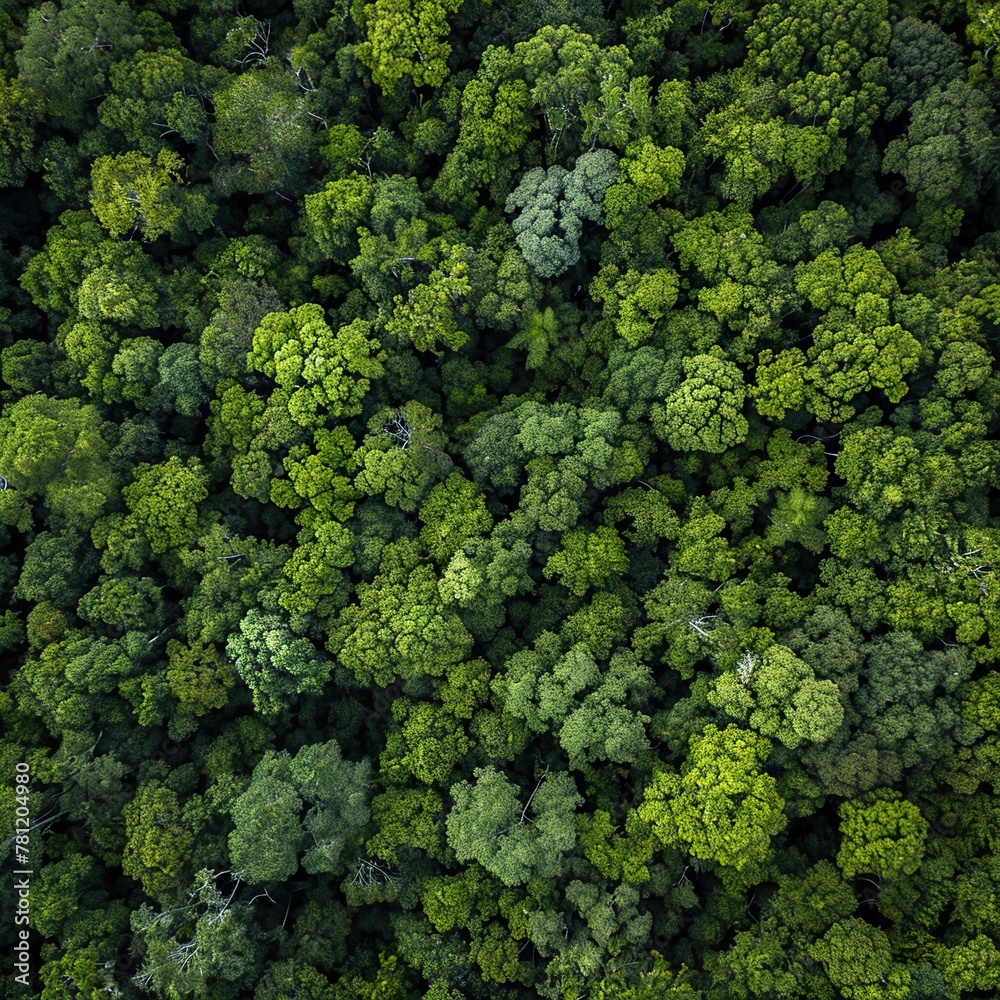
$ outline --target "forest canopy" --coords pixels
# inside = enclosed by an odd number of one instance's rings
[[[20,964],[2,991],[43,1000],[662,1000],[983,1000],[1000,994],[1000,380],[1000,9],[982,0],[730,0],[240,0],[0,0],[0,832],[4,845],[0,946]]]

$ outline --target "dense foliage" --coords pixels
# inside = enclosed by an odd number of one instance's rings
[[[13,950],[15,765],[29,765],[32,971],[25,997],[183,1000],[613,1000],[959,1000],[1000,994],[1000,372],[1000,9],[983,0],[730,0],[291,0],[44,0],[0,0],[0,550],[2,953]]]

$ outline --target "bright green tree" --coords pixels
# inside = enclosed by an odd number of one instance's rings
[[[664,403],[653,406],[652,415],[655,431],[674,450],[719,453],[745,441],[748,431],[748,423],[742,412],[746,391],[742,374],[734,363],[712,355],[697,355],[686,359],[682,363],[685,377],[678,387],[667,394]]]
[[[456,318],[456,312],[465,312],[465,307],[460,303],[472,289],[468,276],[468,249],[459,244],[450,247],[425,281],[412,288],[406,296],[398,295],[393,298],[393,313],[386,325],[387,332],[405,341],[411,342],[416,349],[441,354],[436,348],[438,341],[455,351],[468,341],[468,334],[461,327]]]
[[[360,12],[359,24],[366,29],[366,40],[357,46],[357,56],[371,71],[373,81],[381,87],[384,93],[391,93],[405,76],[410,76],[415,86],[441,86],[448,76],[447,61],[452,49],[446,40],[449,33],[447,16],[460,8],[461,0],[377,0],[374,4],[366,4]]]
[[[41,114],[40,102],[37,94],[16,77],[12,79],[0,71],[0,153],[3,157],[3,165],[0,169],[0,185],[7,187],[21,186],[24,182],[31,163],[31,155],[35,139],[35,126]]]
[[[327,415],[335,417],[359,413],[361,403],[373,380],[382,375],[384,355],[372,338],[370,325],[358,319],[334,331],[326,321],[322,307],[309,303],[289,310],[267,313],[254,333],[252,349],[247,358],[247,367],[271,378],[287,393],[287,411],[295,422],[305,427],[315,426]]]
[[[419,538],[438,561],[445,562],[470,539],[487,534],[493,526],[493,519],[486,508],[485,495],[481,488],[458,473],[452,473],[446,480],[433,488],[420,508],[419,518],[423,524]]]
[[[583,596],[590,587],[602,585],[613,574],[621,574],[629,567],[624,542],[612,528],[601,526],[591,532],[584,529],[574,529],[563,536],[560,549],[549,558],[543,571],[547,579],[557,575],[561,581],[574,595]]]
[[[837,864],[848,878],[863,873],[873,873],[888,878],[912,874],[917,871],[923,858],[929,825],[914,803],[903,800],[900,793],[892,790],[880,790],[857,802],[845,801],[840,807],[842,841],[837,856]]]
[[[382,569],[372,582],[358,584],[356,601],[341,612],[332,629],[330,646],[342,664],[352,671],[361,683],[388,686],[397,677],[440,676],[448,666],[464,661],[472,643],[472,637],[452,610],[447,609],[439,591],[433,568],[421,559],[416,545],[402,539],[385,547],[382,558]]]
[[[689,852],[693,856],[741,872],[755,873],[771,857],[771,838],[783,830],[787,822],[774,778],[759,769],[772,748],[769,740],[730,724],[724,731],[709,725],[702,734],[691,737],[689,755],[679,775],[663,770],[656,772],[639,809],[640,817],[651,824],[654,833],[663,843]]]
[[[176,792],[160,782],[153,780],[145,783],[140,787],[134,799],[124,807],[126,843],[122,857],[122,870],[140,882],[147,894],[157,899],[170,900],[176,897],[181,879],[187,868],[194,843],[194,837],[189,824],[184,821],[182,803]]]
[[[183,191],[182,171],[184,163],[180,155],[164,149],[153,158],[136,152],[100,157],[94,162],[91,177],[93,191],[91,200],[98,219],[114,237],[137,231],[147,240],[154,240],[162,234],[175,234],[182,222],[196,233],[204,230],[211,223],[212,209],[202,194]]]
[[[76,399],[58,399],[34,393],[5,408],[0,424],[0,473],[6,480],[4,519],[26,531],[30,520],[31,501],[44,496],[49,520],[55,523],[81,528],[101,515],[113,492],[113,478],[108,463],[109,447],[103,435],[105,429],[95,409],[89,405],[81,406]]]

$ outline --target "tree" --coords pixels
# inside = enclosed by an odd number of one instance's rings
[[[936,24],[912,17],[906,17],[893,24],[891,41],[888,50],[890,72],[889,81],[892,100],[885,112],[886,120],[892,120],[914,105],[921,96],[934,88],[946,86],[961,75],[957,72],[957,62],[961,49],[960,45]]]
[[[631,61],[624,46],[602,47],[589,35],[567,24],[558,25],[546,24],[529,39],[514,46],[515,58],[522,62],[524,75],[531,88],[531,99],[544,116],[548,135],[548,149],[553,156],[563,143],[571,149],[584,124],[580,141],[594,143],[612,123],[607,118],[608,105],[617,106],[627,85]],[[590,161],[603,172],[610,160],[603,158]],[[601,102],[613,93],[616,100]],[[627,131],[621,138],[627,141]],[[616,112],[627,110],[615,107]]]
[[[473,640],[455,613],[447,608],[440,594],[432,567],[420,561],[416,546],[403,539],[386,547],[382,559],[382,570],[371,583],[360,583],[357,588],[357,602],[344,608],[331,629],[330,648],[362,683],[389,686],[399,674],[404,678],[441,675],[448,666],[464,661]]]
[[[607,502],[603,515],[605,523],[617,529],[619,522],[630,519],[633,527],[624,529],[623,534],[633,544],[641,546],[655,546],[659,540],[676,538],[679,527],[679,521],[666,496],[656,488],[644,489],[630,488],[621,491]]]
[[[312,840],[302,859],[302,867],[311,874],[322,872],[340,873],[352,860],[350,851],[359,849],[371,815],[369,800],[371,793],[371,766],[366,759],[356,763],[344,759],[335,740],[303,746],[290,761],[289,770],[295,787],[309,807],[302,822],[303,830]]]
[[[106,892],[85,893],[87,909],[70,921],[61,939],[58,951],[49,950],[38,973],[42,991],[39,995],[47,1000],[53,1000],[68,988],[83,992],[89,990],[94,992],[117,988],[114,975],[109,967],[128,935],[129,913],[122,901],[109,899]]]
[[[623,276],[615,265],[608,265],[591,285],[591,295],[604,303],[604,315],[615,323],[616,331],[629,346],[634,348],[651,337],[662,319],[668,315],[677,298],[679,284],[676,273],[664,267],[644,274],[629,269]]]
[[[665,401],[652,408],[653,424],[657,434],[675,450],[720,453],[744,441],[748,432],[748,422],[741,412],[746,394],[742,374],[735,364],[713,355],[697,355],[682,362],[685,379],[672,391],[667,390]],[[660,384],[666,390],[672,380],[668,375]]]
[[[897,631],[871,645],[867,656],[866,683],[851,696],[855,709],[865,721],[863,728],[874,735],[881,747],[898,755],[904,766],[926,768],[933,761],[951,753],[951,739],[967,740],[962,723],[941,699],[941,693],[957,690],[976,668],[964,648],[926,650],[916,637],[906,632]]]
[[[486,534],[493,528],[493,519],[487,509],[482,489],[458,473],[452,473],[447,479],[433,488],[420,508],[418,517],[423,524],[419,539],[439,562],[445,563],[469,540]]]
[[[434,236],[424,197],[415,178],[396,175],[381,178],[375,183],[368,225],[356,228],[359,254],[348,263],[369,298],[387,310],[396,295],[408,290],[424,272],[419,266],[436,262],[445,240]]]
[[[492,767],[474,769],[475,784],[464,781],[452,786],[451,793],[454,805],[446,820],[448,841],[460,861],[476,860],[507,886],[522,885],[534,877],[553,878],[563,871],[563,857],[575,844],[574,810],[583,803],[571,777],[565,772],[543,775],[531,797],[522,808],[518,788]],[[528,821],[529,808],[534,819]]]
[[[357,233],[358,227],[368,220],[374,197],[374,186],[370,179],[359,175],[351,175],[327,182],[323,190],[304,195],[305,213],[309,234],[323,253],[338,262],[345,263],[358,253]]]
[[[857,902],[851,887],[828,860],[824,859],[802,872],[781,876],[777,891],[770,897],[767,908],[767,917],[776,919],[788,928],[796,939],[805,942],[813,940],[838,920],[850,915],[857,909]]]
[[[204,76],[211,77],[182,48],[163,45],[153,51],[141,49],[113,62],[109,72],[111,88],[97,108],[98,119],[104,126],[119,130],[128,146],[151,157],[162,149],[165,136],[177,136],[188,144],[203,141],[208,130]]]
[[[255,927],[250,904],[234,899],[238,883],[227,895],[216,887],[216,876],[206,868],[195,873],[185,904],[158,912],[145,904],[132,913],[131,925],[141,965],[132,980],[139,989],[147,991],[152,988],[164,998],[189,996],[204,988],[227,992],[257,981],[262,963],[265,943],[261,931]]]
[[[924,843],[929,827],[916,805],[903,799],[897,791],[881,790],[870,794],[860,802],[845,801],[840,807],[842,841],[837,857],[838,867],[849,877],[865,873],[874,873],[886,878],[911,875],[919,868],[925,851]]]
[[[758,98],[745,104],[741,99],[708,116],[703,127],[703,144],[707,157],[723,158],[724,170],[719,186],[722,195],[743,211],[750,208],[755,200],[770,190],[787,172],[785,156],[788,151],[787,129],[781,119],[766,114],[767,101]]]
[[[170,344],[163,352],[157,363],[158,383],[152,396],[160,408],[184,417],[199,417],[210,399],[209,386],[211,375],[200,362],[197,346],[186,343]]]
[[[20,285],[30,296],[33,303],[39,308],[61,319],[76,308],[80,284],[104,237],[101,227],[90,211],[67,211],[60,216],[58,225],[49,229],[43,250],[30,259],[19,280]]]
[[[347,429],[342,425],[329,430],[321,427],[314,432],[311,446],[304,442],[293,444],[282,463],[288,479],[273,478],[267,488],[262,480],[252,484],[249,475],[244,489],[251,490],[245,494],[243,485],[238,491],[247,495],[261,496],[253,489],[261,489],[264,499],[268,498],[281,507],[301,508],[307,504],[313,509],[299,514],[299,522],[307,526],[317,521],[316,515],[346,521],[354,511],[354,502],[361,494],[352,485],[348,475],[354,468],[355,441]],[[268,473],[273,467],[265,448],[267,424],[261,420],[261,433],[252,441],[245,468],[252,474],[259,470]],[[236,484],[236,462],[234,462],[234,488]],[[255,466],[258,458],[263,468]]]
[[[229,636],[226,651],[239,674],[251,689],[256,709],[265,715],[275,715],[288,708],[298,694],[319,692],[326,681],[333,664],[320,653],[309,639],[296,635],[289,626],[285,616],[253,609],[245,615],[237,631]]]
[[[553,956],[546,969],[548,983],[541,988],[547,993],[557,988],[562,992],[575,985],[581,985],[596,974],[605,955],[615,958],[637,957],[638,948],[648,935],[652,922],[652,914],[639,911],[640,892],[632,885],[621,885],[611,892],[591,883],[575,880],[566,885],[565,900],[573,909],[563,913],[563,920],[550,911],[531,914],[531,940],[542,955]],[[560,934],[559,925],[564,920],[565,926]]]
[[[856,1],[833,9],[811,2],[791,13],[774,4],[760,10],[746,30],[747,57],[737,74],[739,96],[754,94],[760,107],[744,121],[743,137],[753,136],[739,167],[751,174],[767,166],[767,159],[782,157],[800,182],[838,170],[845,161],[848,145],[845,139],[864,136],[886,102],[886,54],[891,35],[887,4]],[[762,143],[769,152],[762,159],[753,147],[759,144],[753,120],[769,113],[774,116],[767,124],[773,131],[774,144]],[[782,48],[781,38],[801,39],[794,47]],[[755,195],[767,189],[757,187]]]
[[[198,507],[208,494],[206,476],[197,460],[182,461],[175,455],[159,465],[144,463],[137,468],[133,482],[121,489],[129,514],[111,514],[96,525],[94,530],[95,544],[107,550],[103,560],[108,565],[124,565],[138,570],[146,558],[166,556],[188,546],[196,539],[199,522]]]
[[[750,214],[731,205],[723,211],[710,211],[684,222],[670,212],[665,220],[671,243],[675,246],[682,272],[686,272],[697,302],[697,310],[680,311],[668,326],[669,343],[678,354],[708,353],[720,336],[718,324],[722,323],[736,335],[729,348],[738,363],[750,363],[758,341],[773,339],[786,314],[799,306],[798,298],[785,270],[778,264]]]
[[[781,545],[791,542],[796,542],[815,554],[821,553],[826,547],[827,537],[822,525],[831,505],[825,498],[816,495],[801,487],[795,487],[789,492],[781,492],[777,494],[771,520],[765,536],[770,545]]]
[[[312,132],[304,97],[293,76],[265,62],[261,65],[232,77],[218,88],[213,95],[215,122],[213,133],[214,146],[218,153],[231,159],[216,168],[214,181],[223,194],[242,191],[252,194],[260,194],[284,188],[298,189],[312,144]]]
[[[582,769],[588,764],[601,761],[635,765],[647,758],[650,748],[646,727],[650,717],[630,709],[624,702],[640,700],[621,683],[635,678],[637,692],[647,687],[650,679],[642,668],[631,671],[616,670],[614,664],[609,675],[597,689],[584,697],[580,706],[568,714],[559,731],[559,742],[567,753],[571,768]]]
[[[887,147],[883,163],[884,170],[902,174],[909,189],[917,195],[916,214],[920,221],[916,235],[942,243],[958,233],[963,215],[979,191],[987,164],[993,163],[1000,147],[1000,140],[991,127],[990,106],[979,92],[969,87],[963,80],[956,79],[943,86],[924,91],[925,96],[911,107],[911,122],[906,135],[893,140]]]
[[[100,394],[104,401],[116,403],[127,402],[146,410],[153,410],[158,408],[154,395],[159,375],[159,365],[164,353],[163,345],[150,335],[126,338],[118,344],[118,349],[100,383]],[[88,325],[98,330],[110,324],[94,322]]]
[[[476,434],[464,450],[464,458],[474,479],[482,485],[486,485],[501,495],[512,493],[518,486],[527,456],[519,440],[519,415],[515,411],[491,414],[478,429]]]
[[[82,597],[77,607],[77,613],[93,625],[107,626],[112,636],[140,629],[157,636],[166,624],[166,609],[159,589],[150,577],[134,578],[123,574],[114,576],[103,575],[97,586]]]
[[[231,633],[237,631],[241,618],[251,608],[258,607],[260,594],[268,594],[267,605],[280,589],[283,566],[289,555],[288,547],[269,541],[240,536],[217,522],[198,538],[195,545],[177,553],[177,559],[184,570],[189,591],[184,601],[184,629],[189,639],[224,646]]]
[[[967,10],[969,14],[969,23],[966,29],[967,37],[979,46],[986,46],[985,51],[974,53],[974,69],[977,77],[984,77],[986,73],[986,66],[991,63],[993,75],[996,75],[996,64],[989,59],[990,54],[989,45],[995,46],[1000,40],[1000,22],[997,18],[995,8],[987,5],[983,0],[973,0],[967,3]]]
[[[224,377],[243,382],[247,376],[246,356],[252,349],[252,336],[267,313],[282,311],[285,305],[274,289],[264,282],[252,280],[241,276],[235,276],[218,291],[218,307],[211,313],[208,323],[199,335],[199,359],[205,369],[215,374],[216,381]]]
[[[541,284],[518,249],[510,226],[504,222],[491,227],[482,243],[476,248],[469,265],[469,276],[471,284],[471,304],[478,324],[488,327],[505,330],[539,321],[551,325],[556,319],[554,312],[550,321],[546,317],[550,309],[539,311],[536,307],[541,297]],[[529,361],[543,360],[543,356],[529,348]]]
[[[444,450],[445,435],[437,429],[443,424],[442,417],[417,401],[410,401],[398,408],[384,407],[377,410],[368,422],[369,432],[353,457],[358,472],[354,484],[363,494],[382,495],[387,503],[408,512],[416,510],[434,481],[450,471],[453,463]]]
[[[6,515],[18,518],[26,531],[30,509],[26,502],[44,495],[50,519],[55,525],[82,528],[101,515],[113,492],[113,481],[108,463],[109,447],[103,436],[104,425],[93,406],[80,404],[76,399],[57,399],[39,393],[23,397],[6,409],[0,421],[0,473],[4,476],[13,504]]]
[[[12,79],[0,71],[0,153],[3,157],[3,165],[0,169],[0,187],[17,187],[23,185],[32,163],[32,152],[35,140],[35,126],[42,113],[41,103],[35,91],[17,78]]]
[[[542,367],[551,349],[558,341],[561,330],[559,320],[552,307],[546,307],[543,311],[536,310],[528,316],[523,326],[507,344],[508,348],[526,348],[525,368],[530,370]]]
[[[203,195],[183,191],[181,173],[184,163],[180,156],[167,150],[160,150],[154,159],[135,152],[112,156],[99,157],[94,163],[91,176],[93,189],[91,198],[95,214],[112,236],[121,236],[138,230],[149,242],[166,233],[176,235],[182,225],[194,232],[201,232],[211,224],[212,208]]]
[[[19,598],[37,605],[45,602],[56,608],[69,610],[76,604],[86,588],[88,579],[98,570],[96,555],[82,534],[56,533],[46,531],[37,533],[26,549],[20,574],[14,593]]]
[[[468,335],[458,324],[455,317],[456,307],[463,313],[466,307],[457,305],[472,289],[468,276],[468,249],[459,243],[442,250],[443,256],[426,280],[412,288],[406,297],[398,295],[393,298],[393,312],[385,327],[388,333],[405,341],[410,341],[418,350],[440,352],[435,349],[438,341],[456,351],[468,341]]]
[[[681,848],[696,857],[753,877],[771,855],[771,838],[785,828],[787,821],[782,811],[784,803],[777,792],[775,779],[758,769],[771,751],[771,741],[732,725],[723,730],[708,725],[702,734],[691,736],[689,755],[680,775],[663,770],[656,771],[639,809],[639,816],[651,825],[654,833],[664,844]]]
[[[788,747],[798,747],[802,741],[826,742],[836,733],[844,719],[844,711],[838,687],[832,680],[817,680],[811,669],[784,646],[772,645],[760,656],[748,649],[742,654],[733,671],[724,673],[708,696],[710,702],[717,705],[733,718],[747,722],[764,736],[775,738]]]
[[[291,961],[297,964],[304,963],[331,974],[346,957],[346,940],[350,932],[351,922],[346,908],[340,901],[322,897],[321,893],[310,893],[311,897],[299,913],[286,949],[281,951],[292,956]]]
[[[371,70],[373,80],[386,93],[391,93],[405,76],[410,76],[415,86],[441,87],[448,75],[447,61],[452,47],[445,40],[449,33],[447,15],[460,9],[461,0],[378,0],[373,4],[366,4],[360,12],[359,26],[366,30],[366,40],[357,46],[357,58]]]
[[[406,704],[398,700],[393,707],[393,716],[402,721],[402,729],[397,733],[390,733],[386,749],[382,754],[380,772],[386,780],[403,780],[406,772],[427,785],[443,783],[451,774],[472,746],[461,724],[452,716],[437,706],[426,703]]]
[[[371,325],[361,320],[355,320],[334,332],[326,322],[322,308],[316,304],[310,303],[282,312],[272,312],[265,315],[254,333],[252,349],[247,358],[247,367],[271,378],[288,394],[284,402],[292,419],[303,427],[315,427],[325,415],[336,417],[361,413],[361,403],[373,380],[382,375],[384,354],[371,337]]]
[[[606,190],[614,180],[617,169],[617,158],[608,150],[597,150],[580,155],[572,173],[557,165],[546,170],[535,168],[527,172],[504,204],[508,214],[521,210],[512,223],[519,247],[536,274],[543,278],[558,277],[580,260],[579,244],[585,221],[600,222],[603,217],[602,200]]]
[[[626,815],[623,833],[618,833],[608,812],[598,809],[591,814],[580,816],[580,844],[585,856],[606,879],[637,884],[644,884],[650,879],[649,864],[654,855],[656,844],[648,825],[641,820],[635,810],[630,809]]]
[[[613,190],[609,190],[606,196],[610,201],[618,194],[623,200],[620,211],[620,215],[631,200],[630,208],[647,207],[672,195],[678,190],[685,167],[685,157],[681,151],[672,146],[659,147],[646,135],[629,144],[619,164],[621,175]],[[609,210],[609,222],[613,224],[615,220]]]
[[[299,867],[298,855],[303,838],[299,818],[302,802],[292,779],[288,760],[271,752],[255,767],[249,788],[238,797],[232,807],[233,829],[229,836],[229,849],[236,876],[251,885],[288,879]]]
[[[564,652],[557,635],[545,631],[537,640],[533,649],[518,650],[506,663],[504,673],[493,680],[492,686],[507,712],[526,721],[531,729],[538,732],[545,732],[551,723],[557,728],[577,704],[577,696],[600,681],[601,673],[594,658],[584,646],[578,645]]]
[[[769,348],[761,352],[758,363],[757,384],[753,392],[758,411],[765,416],[780,418],[788,409],[803,407],[821,420],[842,422],[855,413],[850,401],[873,388],[881,389],[889,400],[896,403],[907,393],[906,377],[917,369],[922,352],[918,340],[898,323],[892,323],[891,302],[899,287],[875,251],[856,244],[842,254],[834,248],[823,251],[812,261],[796,266],[795,287],[817,308],[826,313],[812,333],[813,344],[806,353],[795,346],[776,354]]]
[[[1000,982],[1000,956],[994,942],[983,933],[965,943],[949,949],[939,945],[936,949],[935,964],[944,978],[948,997],[960,997],[962,993],[974,990],[988,991],[995,990]]]
[[[444,862],[448,854],[444,828],[445,804],[443,796],[433,788],[403,788],[393,785],[372,800],[372,817],[376,832],[366,844],[366,849],[390,864],[395,864],[399,855],[415,849],[424,851],[429,857]],[[376,881],[384,879],[377,871],[371,871],[372,878]],[[359,873],[368,870],[363,863],[359,868]]]
[[[278,600],[287,611],[302,613],[315,612],[323,616],[331,613],[338,598],[346,598],[344,574],[340,572],[353,564],[355,558],[352,533],[338,521],[321,521],[312,529],[305,529],[299,533],[299,543],[284,568],[284,573],[296,589],[282,593]]]
[[[236,679],[236,673],[215,645],[196,640],[191,646],[174,639],[169,639],[166,645],[168,664],[166,678],[172,693],[177,698],[180,710],[200,717],[211,711],[223,708],[228,703],[230,691]]]
[[[488,539],[474,540],[467,543],[452,557],[439,582],[439,593],[445,602],[484,615],[479,624],[488,631],[499,626],[503,619],[503,603],[505,598],[534,591],[535,585],[528,571],[533,551],[514,525],[507,521],[497,526]]]
[[[15,55],[21,79],[41,95],[52,113],[77,128],[86,117],[89,103],[103,91],[111,63],[140,47],[144,38],[137,24],[136,12],[117,0],[101,0],[95,3],[79,0],[59,6],[48,1],[29,12],[23,45]]]
[[[574,595],[583,596],[589,587],[602,585],[612,573],[622,574],[629,566],[624,544],[613,528],[601,526],[591,532],[581,529],[574,529],[563,536],[560,550],[550,556],[543,571],[547,579],[557,575],[560,580]]]
[[[595,997],[603,1000],[613,995],[621,996],[623,1000],[650,1000],[657,996],[697,998],[702,995],[692,982],[693,974],[683,963],[675,971],[659,952],[653,951],[651,966],[635,975],[615,971],[608,974],[597,984]]]
[[[139,881],[148,895],[166,901],[172,901],[178,895],[180,876],[186,869],[195,840],[188,824],[184,822],[182,804],[176,792],[160,782],[152,780],[141,785],[134,799],[124,806],[126,842],[122,857],[122,871]]]
[[[848,998],[862,1000],[879,996],[902,999],[910,995],[908,984],[909,976],[905,969],[893,968],[893,959],[888,939],[883,931],[857,918],[852,917],[835,923],[822,938],[809,948],[810,954],[823,963],[831,982]]]
[[[484,53],[477,75],[464,86],[461,99],[459,133],[455,147],[449,154],[435,186],[435,192],[442,201],[468,200],[471,189],[486,185],[494,192],[507,194],[520,163],[520,156],[532,129],[530,87],[518,72],[518,61],[508,49],[491,45]]]
[[[294,959],[289,959],[282,962],[271,964],[267,969],[255,992],[255,996],[261,1000],[280,1000],[284,997],[291,996],[301,997],[305,1000],[335,1000],[336,994],[330,980],[313,966]]]
[[[108,243],[101,244],[95,255],[89,258],[87,272],[79,285],[78,306],[80,316],[87,320],[104,321],[149,330],[162,325],[159,311],[162,277],[152,260],[136,246],[126,243]]]

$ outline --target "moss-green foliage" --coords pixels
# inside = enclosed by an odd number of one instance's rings
[[[984,1000],[1000,992],[1000,443],[1000,8],[984,0],[755,2],[541,0],[163,0],[0,3],[0,834],[10,867],[31,869],[30,972],[11,996],[137,1000],[661,1000]],[[0,950],[12,955],[16,932],[10,884],[0,898]],[[35,825],[18,841],[19,806]]]

